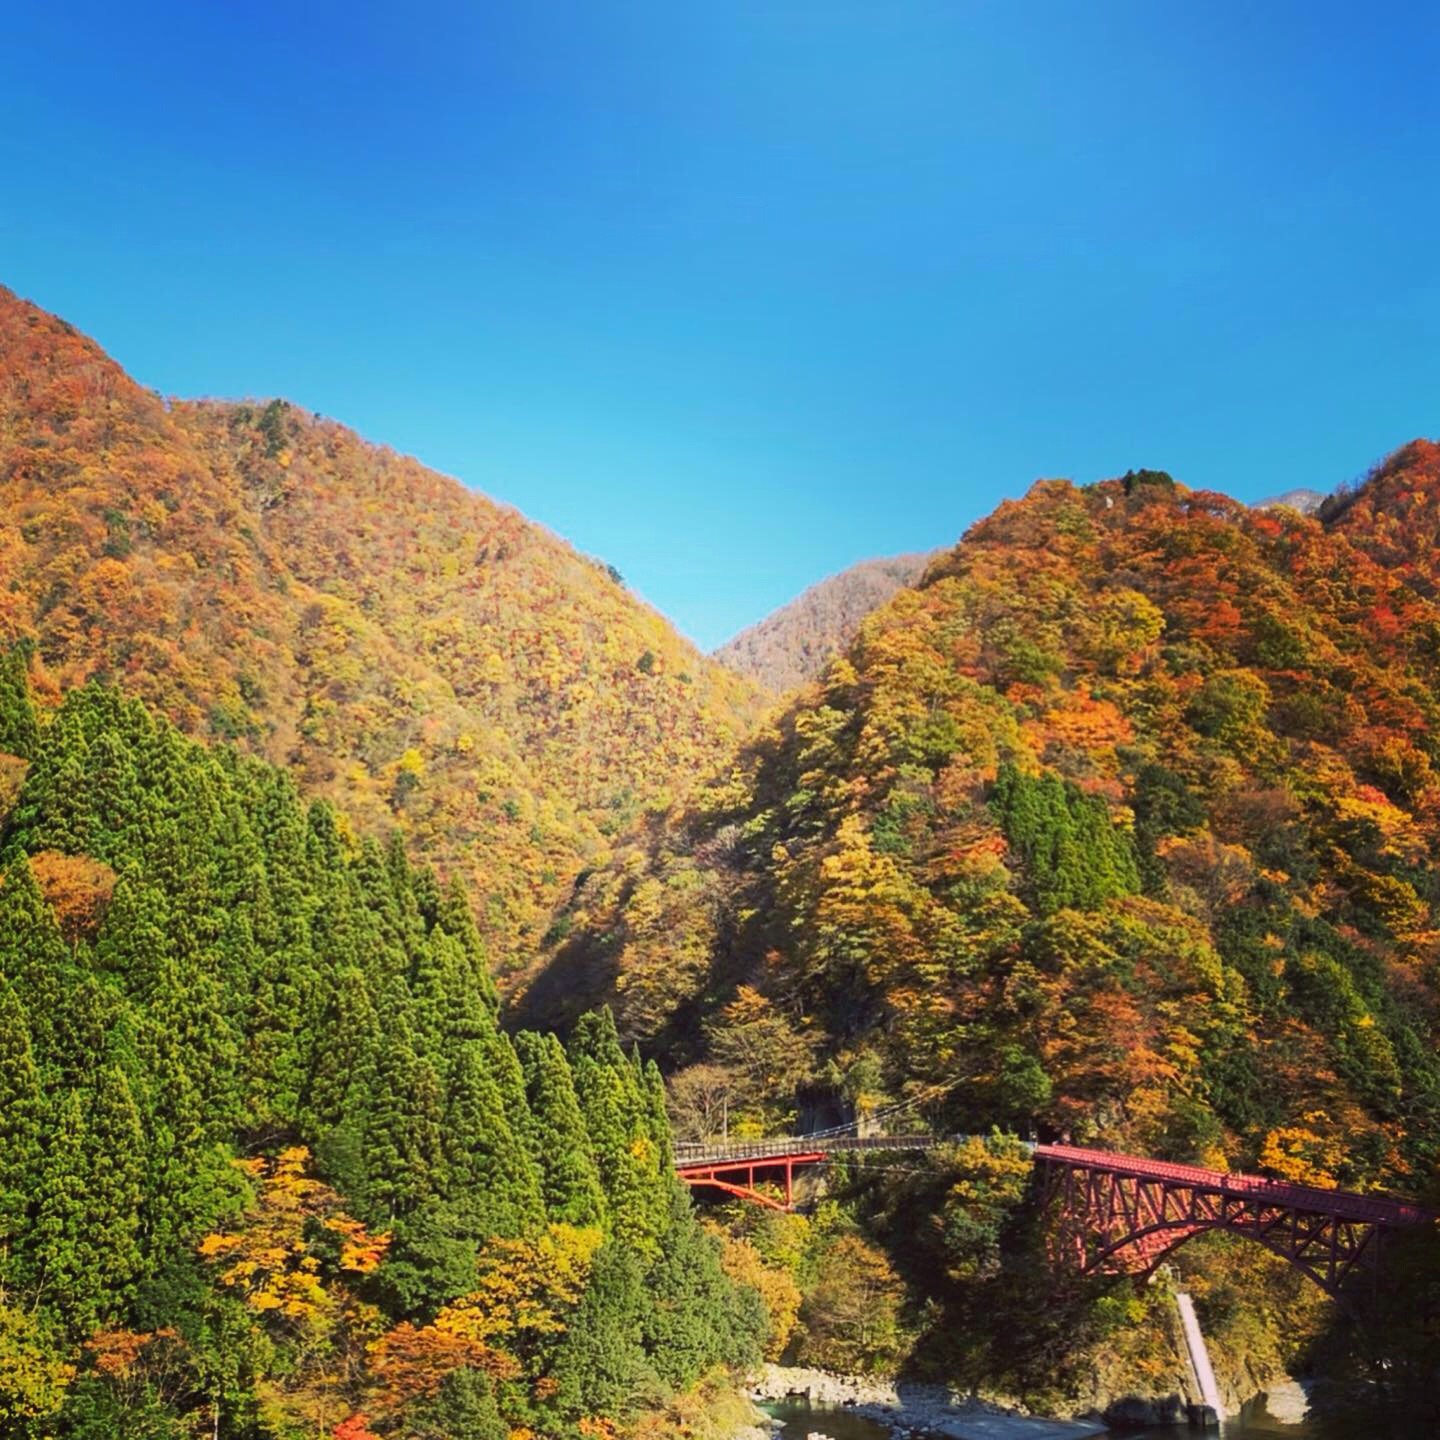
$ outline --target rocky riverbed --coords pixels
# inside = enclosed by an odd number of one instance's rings
[[[946,1437],[950,1440],[1077,1440],[1104,1433],[1103,1425],[1087,1421],[1066,1421],[1033,1416],[991,1397],[955,1394],[944,1386],[839,1375],[817,1370],[767,1365],[750,1380],[749,1393],[759,1402],[781,1403],[802,1399],[819,1409],[843,1409],[886,1426],[897,1436],[918,1435]],[[817,1416],[816,1433],[823,1433],[823,1420]]]

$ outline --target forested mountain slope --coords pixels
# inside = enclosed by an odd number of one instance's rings
[[[1325,523],[1375,560],[1393,570],[1428,597],[1434,597],[1440,577],[1440,444],[1418,439],[1389,456],[1359,487],[1344,487],[1326,498],[1318,512]]]
[[[807,1085],[841,1090],[863,1108],[925,1085],[949,1087],[934,1119],[963,1130],[1003,1124],[1326,1183],[1426,1189],[1440,1153],[1440,883],[1440,609],[1430,597],[1440,486],[1433,445],[1403,450],[1328,524],[1290,510],[1258,511],[1147,471],[1088,487],[1048,481],[1000,509],[865,622],[856,643],[716,780],[654,823],[577,893],[560,956],[526,1001],[536,1015],[604,995],[617,1003],[623,1033],[646,1038],[673,1059],[710,1062],[731,1091],[730,1113],[782,1124]]]
[[[781,694],[817,678],[827,662],[851,643],[864,617],[891,597],[899,589],[916,581],[935,552],[909,554],[861,562],[812,586],[795,599],[713,651],[713,657],[772,692]]]
[[[702,656],[609,572],[515,512],[289,404],[165,403],[136,384],[73,327],[0,290],[0,643],[31,637],[54,685],[108,677],[167,712],[187,733],[231,739],[291,769],[306,791],[337,799],[366,830],[398,822],[418,853],[467,875],[481,900],[481,925],[499,960],[536,944],[554,899],[577,870],[603,854],[607,837],[734,745],[755,717],[756,693],[742,680]]]
[[[105,686],[74,690],[50,717],[29,704],[23,649],[0,660],[0,920],[0,1433],[39,1440],[328,1437],[499,1440],[522,1433],[568,1440],[615,1433],[612,1424],[694,1382],[713,1365],[752,1359],[764,1335],[756,1293],[729,1283],[673,1172],[660,1075],[622,1054],[607,1016],[587,1017],[564,1052],[555,1037],[501,1034],[482,947],[463,890],[409,864],[400,845],[356,844],[327,803],[304,804],[285,775],[222,744],[207,750]]]

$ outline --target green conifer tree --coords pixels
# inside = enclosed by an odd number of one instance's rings
[[[32,1055],[29,1028],[24,1009],[12,986],[0,977],[0,1284],[6,1276],[11,1247],[27,1225],[31,1203],[37,1188],[41,1154],[40,1145],[42,1112],[39,1074]]]
[[[51,1047],[46,1068],[48,1078],[62,1086],[93,1085],[108,1056],[113,1030],[125,1014],[123,998],[93,974],[72,969],[65,979],[62,997],[53,1018]]]
[[[144,1004],[173,950],[171,909],[162,890],[142,876],[137,866],[120,876],[95,944],[95,960],[102,970],[118,978],[127,992]]]
[[[541,1172],[544,1203],[550,1220],[580,1226],[601,1225],[605,1217],[604,1197],[569,1064],[556,1036],[522,1032],[515,1037],[515,1048],[525,1074],[529,1116],[528,1135],[531,1151]]]
[[[684,1184],[671,1175],[669,1189],[669,1214],[659,1257],[644,1277],[650,1302],[645,1315],[644,1340],[657,1371],[668,1384],[678,1388],[689,1386],[716,1365],[747,1366],[759,1361],[756,1339],[764,1329],[763,1310],[754,1291],[742,1296],[721,1269],[717,1245],[699,1226]]]
[[[130,832],[148,807],[142,800],[139,780],[130,749],[115,731],[107,729],[98,734],[90,744],[86,760],[86,783],[83,791],[84,815],[72,822],[81,833],[81,851],[112,864],[123,864],[136,856],[140,843]]]
[[[607,1008],[581,1017],[572,1036],[571,1055],[575,1083],[615,1235],[647,1261],[656,1257],[668,1207],[668,1166],[662,1170],[663,1155],[652,1134],[653,1113],[640,1070],[621,1050],[612,1014]]]
[[[496,1029],[494,1015],[473,979],[469,962],[460,943],[440,930],[419,942],[412,986],[417,1046],[440,1066],[461,1045],[493,1035]]]
[[[381,1027],[366,979],[360,970],[353,966],[340,972],[329,1001],[304,1046],[308,1074],[302,1097],[302,1113],[311,1132],[321,1133],[372,1107],[374,1072],[381,1040]]]
[[[34,647],[30,641],[20,641],[10,647],[0,658],[0,752],[28,759],[32,757],[38,744],[39,731],[38,720],[29,685],[29,666]]]
[[[61,934],[52,909],[42,894],[26,859],[20,857],[11,864],[0,884],[0,974],[12,984],[29,1020],[37,1059],[42,1065],[50,1062],[55,1046],[56,1021],[67,981],[74,977],[69,948]]]
[[[46,1139],[46,1157],[40,1172],[35,1223],[27,1240],[32,1284],[73,1329],[82,1333],[117,1316],[140,1264],[139,1226],[145,1145],[139,1116],[123,1071],[106,1066],[94,1091],[71,1089],[60,1102],[55,1126]]]
[[[467,893],[458,878],[452,877],[440,893],[436,910],[436,927],[459,943],[466,957],[471,976],[482,998],[492,1011],[499,1012],[499,998],[486,958],[483,942],[476,924]]]
[[[596,1253],[585,1294],[560,1347],[552,1372],[557,1386],[556,1399],[563,1412],[572,1418],[594,1415],[622,1418],[663,1389],[642,1345],[648,1302],[641,1265],[635,1254],[619,1239],[607,1240]]]
[[[539,1169],[527,1145],[523,1130],[525,1115],[514,1117],[523,1127],[519,1135],[506,1112],[500,1089],[486,1066],[486,1055],[479,1043],[463,1044],[453,1064],[444,1124],[445,1183],[443,1193],[455,1217],[458,1235],[479,1240],[491,1235],[515,1236],[539,1229],[544,1218]]]
[[[488,1375],[479,1370],[470,1369],[456,1371],[447,1376],[437,1395],[411,1406],[405,1417],[405,1434],[412,1440],[507,1440],[512,1428],[502,1420],[496,1400],[494,1386]]]
[[[363,1145],[364,1193],[372,1212],[384,1218],[407,1215],[438,1194],[443,1185],[443,1094],[432,1063],[416,1055],[409,1025],[403,1018],[391,1028],[378,1049],[372,1096]]]

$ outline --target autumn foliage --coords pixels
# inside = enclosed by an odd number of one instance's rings
[[[365,829],[400,825],[416,851],[473,883],[481,923],[497,962],[526,958],[542,937],[555,898],[633,814],[676,793],[744,734],[756,711],[756,691],[731,672],[703,657],[600,562],[584,556],[510,509],[282,400],[255,404],[167,403],[137,385],[75,328],[0,290],[0,647],[24,637],[37,643],[44,686],[70,687],[90,678],[113,680],[168,714],[186,733],[230,741],[288,767],[309,792],[335,800]]]
[[[1326,1184],[1434,1192],[1440,1138],[1440,446],[1415,441],[1312,516],[1246,507],[1147,470],[1086,487],[1048,480],[987,518],[863,621],[847,647],[762,726],[756,689],[694,651],[611,572],[505,508],[287,403],[162,402],[67,325],[0,291],[0,1420],[19,1436],[616,1437],[643,1402],[680,1415],[702,1375],[770,1356],[885,1370],[969,1335],[967,1381],[984,1387],[996,1372],[995,1315],[1033,1319],[1010,1225],[1031,1176],[1019,1131]],[[747,1136],[844,1116],[984,1136],[899,1181],[834,1168],[834,1195],[809,1216],[730,1217],[725,1241],[701,1229],[672,1171],[666,1088],[649,1053],[673,1071],[669,1107],[688,1134]],[[1027,1351],[1030,1378],[1141,1333],[1146,1301],[1108,1295]],[[1197,1292],[1222,1311],[1255,1262],[1222,1254],[1196,1264]],[[843,604],[801,633],[823,650],[856,619]],[[569,1037],[501,1029],[499,973],[516,1019]]]
[[[623,1053],[608,1015],[588,1016],[566,1051],[552,1035],[507,1036],[465,891],[408,862],[402,843],[359,840],[325,802],[304,803],[285,775],[230,748],[197,744],[115,688],[92,684],[36,706],[34,657],[22,646],[0,656],[0,719],[24,769],[19,789],[0,815],[0,1428],[19,1437],[361,1436],[503,1440],[511,1428],[549,1437],[629,1418],[643,1398],[660,1403],[714,1367],[754,1356],[760,1328],[673,1175],[660,1072]]]
[[[624,1030],[697,1063],[728,1088],[731,1123],[783,1124],[800,1088],[827,1076],[892,1101],[928,1084],[946,1091],[934,1123],[972,1132],[995,1123],[1332,1183],[1423,1189],[1440,1153],[1437,1045],[1440,815],[1440,608],[1432,597],[1440,451],[1417,442],[1324,518],[1246,507],[1147,471],[1083,488],[1047,481],[995,513],[866,621],[854,646],[711,783],[641,835],[579,891],[552,969],[530,992],[531,1015],[612,997]]]

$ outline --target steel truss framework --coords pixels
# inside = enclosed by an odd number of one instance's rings
[[[791,1210],[794,1202],[794,1172],[797,1166],[822,1163],[828,1159],[827,1151],[812,1150],[778,1155],[677,1165],[677,1172],[688,1185],[710,1187],[766,1207],[784,1211]],[[783,1189],[783,1200],[758,1186],[768,1180],[769,1185]]]
[[[1385,1196],[1358,1194],[1059,1144],[1037,1144],[1028,1146],[1043,1177],[1043,1197],[1051,1215],[1051,1255],[1057,1265],[1077,1268],[1083,1273],[1149,1276],[1171,1250],[1205,1231],[1227,1231],[1257,1242],[1291,1263],[1337,1299],[1359,1274],[1377,1275],[1383,1236],[1390,1231],[1434,1222],[1437,1216],[1421,1207]],[[717,1190],[780,1211],[792,1209],[797,1168],[825,1163],[838,1152],[930,1149],[942,1142],[933,1136],[881,1137],[814,1136],[676,1147],[676,1172],[689,1185]]]
[[[681,1179],[693,1187],[710,1187],[771,1208],[789,1211],[794,1206],[794,1173],[798,1167],[827,1163],[836,1153],[926,1151],[943,1142],[933,1135],[886,1136],[821,1135],[701,1144],[677,1144],[674,1165]],[[783,1203],[770,1190],[758,1188],[762,1183],[783,1190]]]
[[[1255,1241],[1290,1262],[1334,1298],[1360,1273],[1378,1273],[1383,1233],[1430,1219],[1422,1209],[1387,1199],[1319,1189],[1058,1146],[1038,1146],[1035,1157],[1044,1167],[1044,1193],[1054,1221],[1051,1234],[1054,1259],[1077,1267],[1082,1273],[1148,1276],[1171,1250],[1206,1231],[1227,1231]]]

